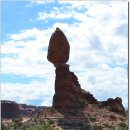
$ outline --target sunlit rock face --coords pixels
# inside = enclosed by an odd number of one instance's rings
[[[54,33],[53,33],[51,37],[49,42],[48,53],[47,58],[50,62],[54,64],[55,68],[58,64],[63,64],[67,62],[69,58],[69,54],[70,48],[69,43],[66,37],[62,31],[58,28],[57,27]]]

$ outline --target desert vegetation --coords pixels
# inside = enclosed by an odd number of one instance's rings
[[[120,115],[113,112],[111,112],[107,109],[95,104],[89,104],[84,112],[85,117],[80,119],[76,117],[77,115],[76,110],[72,112],[72,108],[69,112],[68,110],[68,116],[69,114],[71,118],[63,117],[63,115],[53,108],[46,108],[45,110],[41,111],[36,114],[29,117],[18,116],[15,118],[9,119],[8,121],[2,120],[1,126],[1,130],[71,130],[69,129],[76,130],[128,130],[128,115]]]

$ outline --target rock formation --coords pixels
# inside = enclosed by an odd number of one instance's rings
[[[13,101],[2,100],[1,103],[1,117],[4,118],[13,118],[17,116],[20,112],[19,105]]]
[[[106,106],[110,107],[111,111],[118,113],[119,113],[123,114],[125,111],[125,110],[122,104],[122,99],[118,97],[117,97],[114,99],[110,98],[106,101],[101,102],[102,104],[102,106],[108,107]]]
[[[125,110],[122,104],[122,100],[119,98],[113,99],[109,99],[106,101],[100,102],[95,99],[92,94],[89,93],[82,89],[81,88],[77,77],[74,73],[69,71],[69,65],[65,63],[67,62],[69,58],[69,54],[70,48],[69,43],[66,37],[62,31],[58,28],[56,28],[56,30],[52,35],[50,39],[47,58],[51,63],[53,63],[56,69],[55,70],[56,75],[55,84],[55,93],[53,97],[53,107],[57,109],[60,108],[64,109],[65,108],[66,110],[70,108],[72,109],[73,108],[84,108],[88,103],[91,104],[96,104],[101,103],[103,107],[104,106],[109,106],[113,112],[124,112]]]

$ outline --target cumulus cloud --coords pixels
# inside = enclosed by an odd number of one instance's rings
[[[57,20],[51,26],[45,29],[31,28],[33,29],[25,29],[16,34],[11,34],[7,35],[11,38],[2,45],[2,54],[6,54],[2,59],[2,73],[6,73],[26,75],[28,77],[35,76],[39,77],[46,78],[46,82],[42,84],[37,83],[23,84],[15,84],[7,83],[9,84],[2,83],[2,99],[10,99],[15,100],[17,96],[20,102],[25,102],[29,103],[29,100],[40,99],[42,98],[44,100],[39,104],[44,105],[51,105],[51,101],[54,91],[54,68],[52,64],[47,61],[47,49],[50,37],[52,33],[55,29],[57,27],[61,28],[67,37],[69,41],[71,50],[70,51],[70,58],[68,63],[70,64],[70,70],[75,72],[79,79],[82,88],[93,93],[95,97],[101,100],[105,100],[110,97],[114,97],[118,96],[123,98],[123,103],[127,108],[128,100],[128,85],[127,72],[128,56],[127,58],[128,50],[128,39],[127,35],[128,31],[127,25],[128,27],[128,16],[127,12],[128,8],[127,2],[119,1],[104,2],[74,1],[58,1],[59,5],[65,5],[63,9],[63,6],[58,7],[54,6],[50,13],[41,10],[37,14],[37,20],[45,21],[52,20],[50,19]],[[71,23],[64,22],[60,22],[59,19],[71,19],[71,18],[75,19],[75,22]],[[8,58],[8,54],[17,54],[17,58],[9,57]],[[22,90],[24,94],[19,96],[16,92]],[[34,93],[33,97],[28,93]],[[41,4],[46,4],[43,2],[41,1]],[[36,91],[34,90],[40,88]],[[47,91],[49,93],[46,95]]]
[[[23,84],[15,83],[17,84],[7,83],[2,83],[2,88],[1,86],[2,94],[1,92],[2,99],[8,99],[16,101],[19,103],[25,103],[30,104],[30,101],[35,100],[33,101],[38,100],[40,100],[39,104],[36,105],[49,105],[49,107],[52,103],[52,99],[54,92],[53,81],[51,80],[52,82],[48,83],[50,82],[44,83],[42,84],[37,82],[33,82],[29,84]]]
[[[48,32],[46,30],[45,34],[43,29],[42,31],[35,28],[32,29],[23,31],[18,34],[10,34],[10,41],[5,42],[2,46],[2,54],[5,54],[5,56],[6,57],[2,58],[2,72],[5,73],[22,74],[28,76],[44,76],[49,74],[47,73],[51,73],[51,66],[47,60],[47,50],[49,38]],[[7,53],[8,54],[17,54],[17,58],[13,59],[15,58],[8,57]],[[41,75],[41,70],[45,70],[44,71]],[[34,39],[30,39],[31,36]]]
[[[25,6],[25,7],[29,8],[27,7],[31,7],[35,4],[42,5],[44,4],[53,2],[53,0],[26,0],[30,3]]]
[[[111,97],[113,98],[118,97],[116,96],[122,97],[123,101],[123,105],[124,103],[125,107],[128,107],[128,105],[125,100],[127,99],[128,95],[128,84],[127,71],[120,67],[110,68],[109,66],[105,65],[99,65],[95,68],[96,67],[89,69],[85,69],[87,70],[82,71],[82,73],[77,73],[78,76],[81,84],[84,89],[93,93],[95,97],[99,100],[106,100]]]

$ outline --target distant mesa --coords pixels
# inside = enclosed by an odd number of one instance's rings
[[[14,101],[2,100],[1,103],[1,117],[4,118],[13,118],[17,116],[20,112],[19,105],[15,102]]]
[[[32,116],[30,115],[35,114],[42,110],[43,110],[48,107],[42,106],[35,106],[23,104],[19,104],[13,101],[7,100],[1,100],[1,118],[4,119],[8,119],[17,117],[18,115],[27,116]]]

